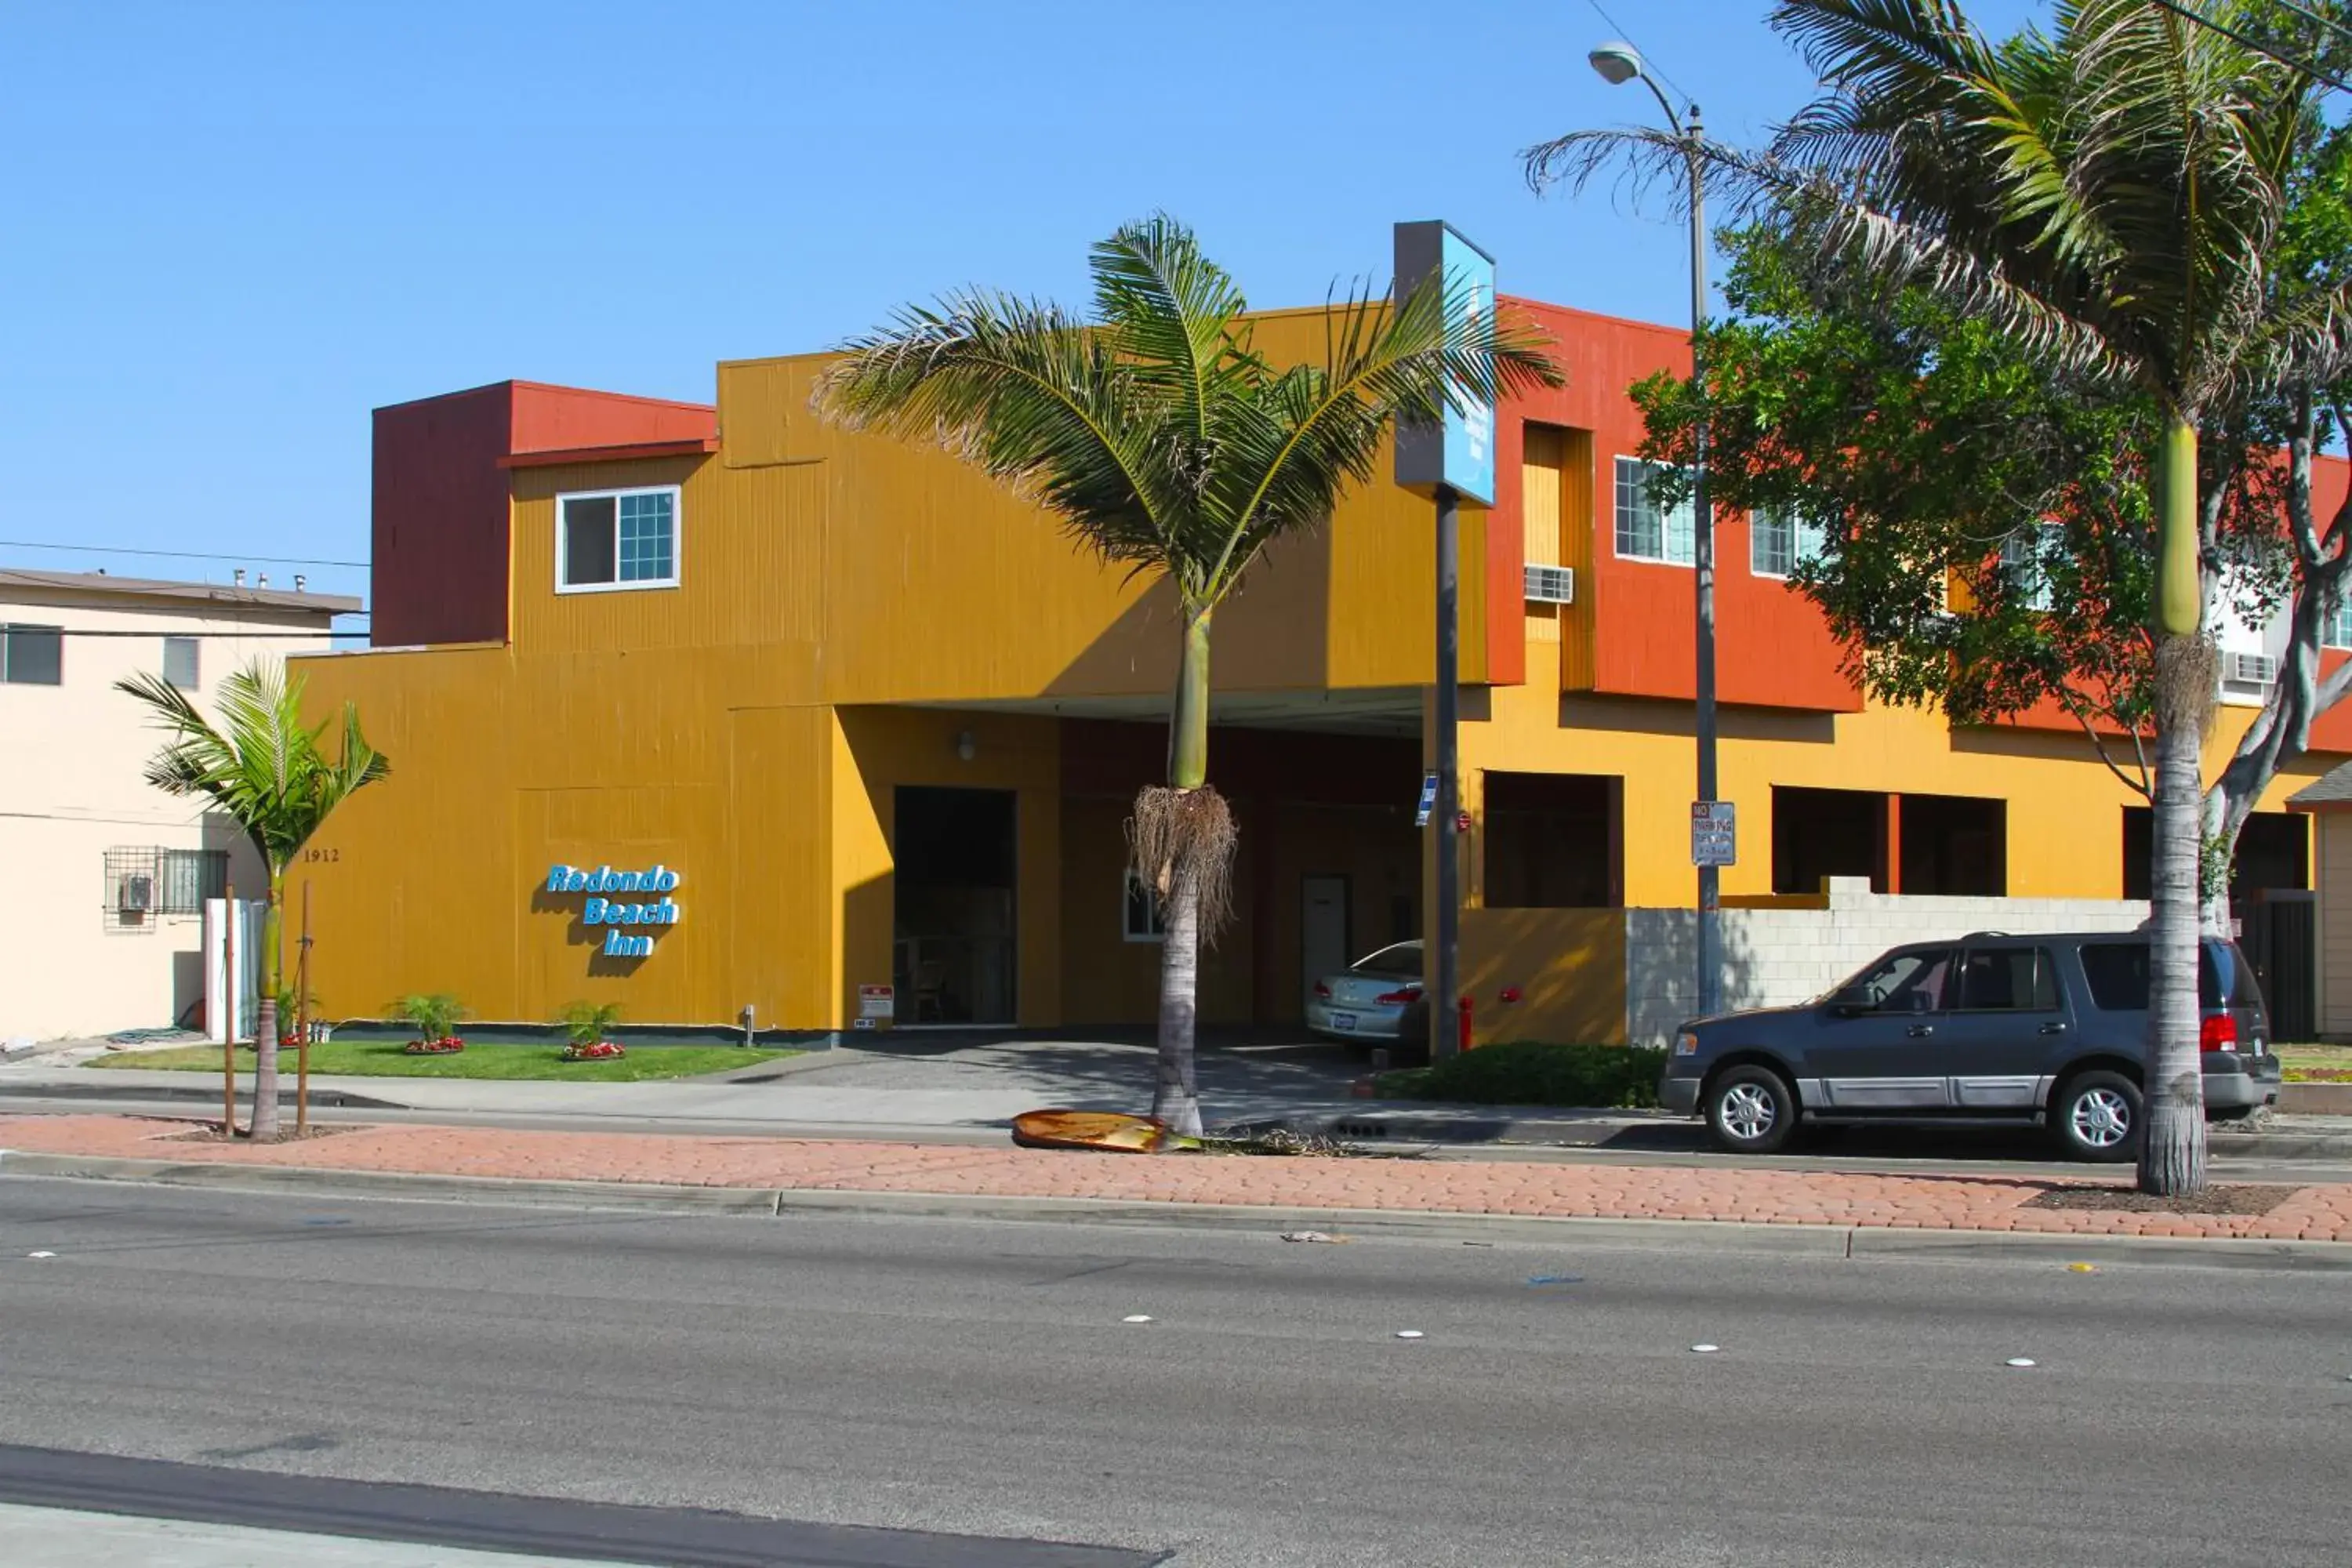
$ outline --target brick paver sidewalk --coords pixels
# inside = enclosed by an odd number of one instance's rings
[[[153,1160],[506,1178],[816,1190],[1526,1215],[1699,1220],[2080,1234],[2352,1241],[2352,1184],[2303,1185],[2266,1215],[2194,1215],[2022,1207],[2054,1184],[2018,1179],[1591,1164],[1112,1154],[860,1142],[540,1131],[410,1125],[367,1127],[294,1144],[244,1146],[187,1140],[190,1123],[106,1115],[0,1118],[0,1150]],[[2121,1177],[2086,1174],[2084,1184],[2115,1185]]]

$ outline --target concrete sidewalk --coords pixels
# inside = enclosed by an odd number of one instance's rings
[[[2267,1214],[2181,1214],[2036,1206],[2053,1189],[2124,1184],[2120,1176],[2067,1181],[1729,1168],[1230,1156],[1147,1156],[864,1142],[526,1131],[411,1125],[362,1128],[278,1146],[222,1144],[183,1122],[107,1116],[0,1117],[0,1171],[199,1178],[203,1172],[394,1173],[467,1179],[490,1192],[499,1182],[610,1184],[616,1197],[648,1188],[742,1194],[741,1207],[782,1211],[793,1194],[906,1194],[1297,1211],[1721,1222],[1769,1226],[2352,1243],[2352,1184],[2293,1185]]]

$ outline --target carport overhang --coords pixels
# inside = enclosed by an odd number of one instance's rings
[[[1215,726],[1299,732],[1417,739],[1422,734],[1423,691],[1419,686],[1306,691],[1213,691],[1209,721]],[[1171,701],[1167,694],[1139,696],[1054,696],[1023,699],[930,702],[918,706],[965,711],[1009,712],[1135,722],[1165,722]]]

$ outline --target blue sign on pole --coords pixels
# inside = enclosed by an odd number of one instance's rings
[[[1401,426],[1396,439],[1396,479],[1400,485],[1426,494],[1445,487],[1475,504],[1491,506],[1496,493],[1495,410],[1492,402],[1472,396],[1466,388],[1456,388],[1464,406],[1448,410],[1438,425]],[[1442,278],[1449,322],[1489,318],[1496,308],[1496,265],[1494,259],[1443,221],[1397,223],[1394,232],[1395,294],[1400,302],[1433,278]]]

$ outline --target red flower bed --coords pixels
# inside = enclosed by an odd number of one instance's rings
[[[462,1038],[451,1037],[433,1041],[417,1040],[409,1042],[403,1047],[405,1054],[422,1056],[454,1054],[465,1049]]]
[[[563,1059],[572,1061],[615,1058],[625,1055],[624,1047],[614,1041],[600,1041],[595,1043],[568,1045],[563,1053]]]

